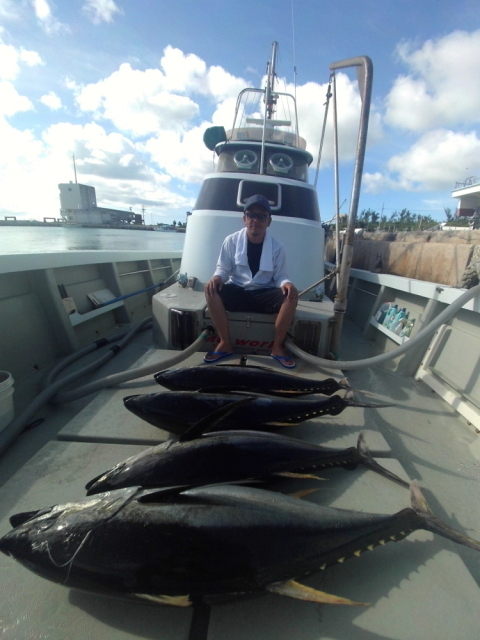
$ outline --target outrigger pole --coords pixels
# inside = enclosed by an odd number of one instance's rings
[[[264,174],[264,165],[265,143],[267,121],[272,119],[277,96],[274,93],[274,85],[276,73],[276,63],[278,43],[275,40],[272,45],[272,53],[271,60],[268,66],[268,72],[267,85],[265,91],[265,105],[263,127],[260,166],[260,174]]]
[[[337,292],[334,302],[334,315],[330,346],[330,352],[334,358],[338,360],[338,353],[343,320],[347,305],[347,299],[348,285],[353,255],[353,249],[358,206],[363,169],[367,136],[371,97],[373,74],[373,67],[371,59],[366,56],[361,56],[330,64],[330,71],[352,67],[356,67],[362,105],[361,110],[354,172],[349,216],[347,229],[344,237],[342,257],[338,279]],[[337,215],[337,235],[339,232]]]

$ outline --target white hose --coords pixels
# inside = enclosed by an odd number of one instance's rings
[[[351,370],[365,368],[379,364],[397,357],[418,345],[432,334],[442,325],[448,320],[470,300],[480,293],[480,284],[464,293],[453,302],[430,323],[425,327],[414,337],[410,339],[400,346],[387,353],[365,359],[352,361],[336,361],[320,358],[307,353],[295,345],[288,337],[285,344],[292,353],[299,358],[315,366],[331,369]]]
[[[114,386],[124,382],[143,377],[157,372],[161,369],[168,368],[181,362],[197,351],[202,345],[204,341],[209,335],[209,331],[205,330],[200,335],[191,345],[184,350],[169,358],[134,369],[131,369],[107,376],[103,378],[73,390],[56,396],[53,400],[54,404],[61,404],[69,402],[102,389]]]
[[[182,361],[197,351],[210,334],[210,329],[205,329],[195,341],[188,348],[165,360],[146,366],[125,371],[118,374],[109,376],[63,395],[68,399],[59,398],[65,402],[73,400],[110,386],[157,372],[161,369],[169,367]],[[29,423],[38,411],[48,402],[63,388],[89,371],[88,366],[81,370],[71,374],[55,382],[40,393],[26,409],[0,432],[0,453],[4,451]],[[143,323],[151,319],[146,319],[129,333],[139,329]],[[98,368],[98,360],[94,365]],[[113,357],[108,354],[108,358]]]

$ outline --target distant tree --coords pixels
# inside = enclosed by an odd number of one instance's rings
[[[175,225],[177,224],[175,220],[174,220],[172,224],[173,226],[177,226]]]
[[[357,221],[359,227],[364,228],[368,231],[374,229],[380,217],[378,213],[373,210],[369,208],[370,209],[363,210],[358,217]]]
[[[453,215],[451,211],[451,208],[445,207],[444,210],[447,222],[451,222],[453,219]]]

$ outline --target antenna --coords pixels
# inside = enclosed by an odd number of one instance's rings
[[[74,154],[72,154],[73,162],[74,172],[75,178],[75,182],[77,185],[77,175],[76,171],[75,158]]]

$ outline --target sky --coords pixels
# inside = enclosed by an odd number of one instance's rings
[[[203,144],[203,131],[212,124],[231,128],[237,93],[247,86],[262,88],[273,41],[279,42],[278,89],[297,94],[300,132],[314,158],[309,175],[313,183],[324,114],[330,63],[365,54],[374,63],[372,103],[359,209],[372,209],[387,216],[404,209],[445,222],[445,207],[455,211],[457,201],[450,195],[456,183],[480,174],[480,13],[477,0],[241,0],[11,0],[0,0],[0,215],[28,219],[59,217],[58,184],[75,180],[72,158],[75,154],[78,182],[95,186],[98,206],[144,211],[146,224],[184,220],[193,208],[203,177],[214,170],[212,154]],[[336,74],[340,164],[339,198],[342,213],[349,212],[360,103],[355,72],[341,71]],[[330,109],[317,186],[322,220],[327,221],[334,216],[334,186],[332,166],[332,113]]]

